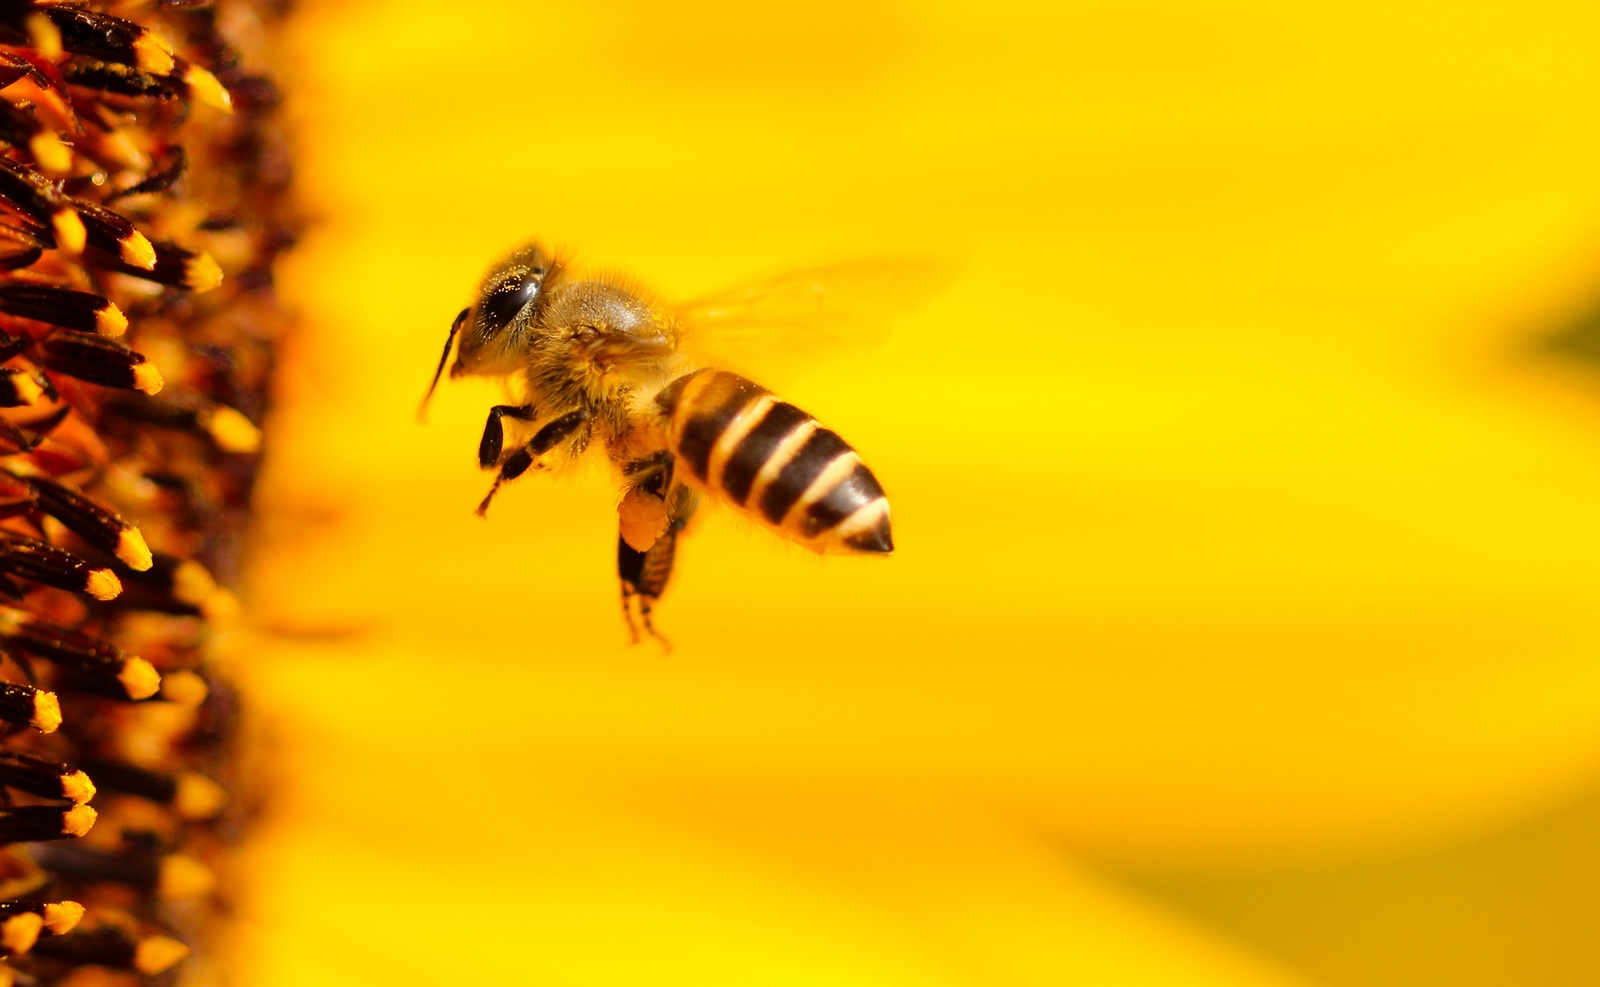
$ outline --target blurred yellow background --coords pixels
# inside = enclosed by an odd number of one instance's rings
[[[1590,4],[1340,4],[1337,9],[1261,2],[658,4],[391,1],[303,4],[286,64],[307,205],[320,220],[283,280],[305,326],[286,362],[250,595],[260,628],[234,644],[276,729],[282,794],[253,855],[260,877],[242,908],[255,983],[1490,985],[1600,982],[1600,442],[1600,395],[1590,369],[1545,345],[1600,295],[1600,120],[1592,93],[1600,10]],[[534,236],[680,298],[788,267],[910,252],[956,260],[958,273],[881,348],[800,373],[774,367],[774,385],[855,443],[891,493],[898,551],[891,560],[813,559],[721,510],[701,519],[657,616],[678,649],[628,648],[616,603],[614,490],[601,470],[513,483],[482,522],[471,511],[489,484],[473,459],[493,385],[445,383],[424,427],[412,415],[450,323],[493,258]]]

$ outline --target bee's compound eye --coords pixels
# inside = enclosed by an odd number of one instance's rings
[[[530,276],[518,281],[508,283],[485,297],[480,306],[482,327],[487,334],[497,331],[510,323],[520,311],[537,297],[543,280],[535,276]]]

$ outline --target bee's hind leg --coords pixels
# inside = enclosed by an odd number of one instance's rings
[[[505,459],[490,490],[475,512],[483,517],[502,483],[519,478],[542,455],[573,435],[588,423],[591,414],[585,409],[578,409],[555,419],[543,426],[528,442]],[[587,432],[582,441],[586,442]]]
[[[626,463],[622,470],[626,487],[618,506],[620,538],[636,551],[645,552],[666,532],[672,520],[666,495],[670,489],[674,463],[670,453],[663,451]]]
[[[623,613],[633,644],[640,641],[639,625],[667,651],[671,651],[671,643],[653,626],[652,617],[654,606],[663,592],[670,577],[675,554],[677,530],[670,526],[646,552],[639,552],[620,537],[618,541],[618,571],[621,583],[621,597]]]
[[[654,607],[664,592],[673,570],[678,537],[685,528],[696,506],[695,494],[686,487],[674,486],[666,498],[669,518],[666,529],[646,551],[641,552],[629,545],[625,538],[618,537],[618,571],[621,583],[624,617],[635,644],[639,641],[638,624],[670,652],[672,644],[653,626],[652,615]],[[634,617],[635,599],[637,603],[638,622]]]

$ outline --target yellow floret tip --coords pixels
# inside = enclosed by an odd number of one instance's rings
[[[8,918],[0,923],[0,945],[8,954],[15,955],[24,954],[33,948],[43,928],[43,919],[38,913],[24,912]]]
[[[64,52],[62,38],[59,28],[42,11],[28,15],[24,22],[30,43],[42,57],[49,61],[58,61]]]
[[[80,922],[85,912],[84,906],[75,901],[68,900],[44,905],[43,916],[45,926],[53,935],[64,935],[73,930]]]
[[[202,615],[213,621],[225,623],[236,619],[243,611],[243,605],[235,594],[223,588],[219,588],[199,604]]]
[[[156,33],[148,31],[133,43],[138,68],[151,74],[164,76],[170,74],[175,67],[172,46]]]
[[[11,376],[13,390],[22,402],[30,405],[37,401],[44,393],[42,385],[32,376],[26,373],[19,373]]]
[[[124,335],[129,325],[127,317],[117,305],[108,302],[106,306],[96,311],[95,316],[96,332],[103,336],[114,338]]]
[[[62,831],[69,836],[81,837],[87,834],[93,827],[97,819],[97,812],[89,805],[77,805],[63,813]]]
[[[219,448],[226,452],[241,453],[253,453],[259,450],[261,443],[261,431],[242,413],[230,407],[218,406],[203,418],[203,426]]]
[[[218,588],[216,582],[203,565],[192,560],[186,560],[179,564],[173,575],[173,595],[181,602],[196,606],[202,605]]]
[[[164,379],[154,364],[146,362],[134,366],[132,371],[134,388],[149,395],[154,395],[160,392],[164,385]]]
[[[131,569],[137,571],[145,571],[151,568],[153,561],[153,556],[139,529],[131,526],[120,533],[115,551],[116,556]]]
[[[158,893],[163,900],[170,901],[190,900],[208,894],[215,886],[216,878],[213,872],[198,860],[182,854],[171,854],[161,860],[158,882]]]
[[[113,599],[120,595],[122,591],[122,585],[120,580],[112,570],[103,568],[92,570],[86,579],[85,592],[96,599],[103,601]]]
[[[120,241],[120,256],[126,263],[144,270],[154,270],[157,260],[156,251],[148,238],[135,229]]]
[[[134,657],[128,659],[117,677],[129,698],[135,700],[146,699],[156,694],[160,687],[160,676],[152,664],[145,659]]]
[[[43,170],[59,174],[67,173],[73,165],[72,151],[53,130],[42,130],[29,138],[28,145],[36,161]]]
[[[42,733],[54,733],[62,724],[62,716],[58,698],[53,692],[40,691],[35,694],[34,705],[34,713],[31,724]]]
[[[62,795],[78,805],[90,801],[96,793],[96,788],[89,776],[81,770],[72,772],[62,778]]]
[[[168,970],[186,957],[190,951],[188,946],[177,940],[163,936],[155,936],[139,942],[135,949],[133,964],[138,971],[147,976],[152,976]]]
[[[80,216],[74,209],[62,208],[52,215],[52,224],[58,249],[73,255],[83,253],[87,240],[87,231]]]
[[[197,773],[186,772],[178,776],[174,806],[181,817],[193,820],[207,819],[216,816],[226,803],[227,798],[225,790],[213,780]]]
[[[190,670],[179,670],[168,673],[162,677],[161,692],[162,699],[184,708],[198,708],[209,695],[209,687],[201,676]]]
[[[201,103],[231,114],[233,108],[231,97],[228,91],[212,73],[198,66],[190,65],[184,76],[184,80],[188,85],[194,97]]]
[[[224,279],[224,273],[218,263],[210,254],[202,252],[188,262],[185,271],[185,284],[196,294],[211,291],[220,285]]]

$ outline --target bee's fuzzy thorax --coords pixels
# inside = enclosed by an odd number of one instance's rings
[[[0,934],[7,952],[0,977],[38,984],[165,973],[211,941],[229,865],[225,850],[250,812],[252,797],[234,766],[238,697],[209,659],[208,627],[235,606],[224,585],[236,581],[276,341],[286,323],[271,286],[274,257],[295,238],[286,195],[289,173],[272,82],[256,71],[283,3],[218,0],[203,4],[46,3],[20,0],[0,7],[0,332],[0,716],[12,726],[0,754]],[[223,38],[222,24],[248,33]]]

